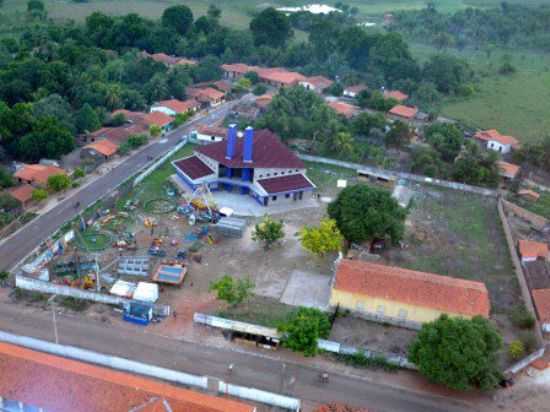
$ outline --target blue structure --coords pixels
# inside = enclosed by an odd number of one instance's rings
[[[131,301],[124,310],[123,317],[124,320],[133,323],[145,326],[149,324],[152,319],[153,311],[153,305],[143,302]]]
[[[250,126],[245,129],[243,134],[240,138],[235,124],[229,126],[226,140],[199,147],[195,150],[192,156],[177,160],[172,163],[182,184],[194,190],[200,185],[208,185],[211,190],[225,190],[251,196],[260,204],[266,206],[271,203],[285,201],[300,201],[303,197],[304,193],[313,191],[316,187],[306,176],[304,163],[290,150],[280,140],[277,136],[268,130],[262,130],[255,132]]]

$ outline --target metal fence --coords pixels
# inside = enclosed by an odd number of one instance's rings
[[[306,161],[321,163],[359,171],[361,170],[374,175],[382,175],[405,179],[425,184],[429,184],[465,192],[473,193],[485,196],[493,197],[497,197],[497,191],[489,189],[438,179],[433,178],[426,176],[402,172],[387,170],[339,160],[297,153],[299,158]]]

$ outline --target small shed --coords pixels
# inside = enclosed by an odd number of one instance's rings
[[[244,232],[247,225],[246,219],[237,218],[233,217],[222,217],[214,227],[217,232],[222,234],[225,236],[235,238],[242,238]]]
[[[159,289],[158,285],[154,283],[144,282],[139,282],[134,292],[133,299],[139,301],[144,302],[155,303],[159,298]]]
[[[153,306],[145,302],[139,302],[131,301],[125,306],[123,315],[123,319],[129,322],[138,324],[143,325],[148,325],[152,319],[153,315]]]
[[[111,288],[109,293],[118,296],[126,298],[132,298],[137,286],[135,283],[122,280],[117,280]]]

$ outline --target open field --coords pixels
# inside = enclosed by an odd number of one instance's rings
[[[527,142],[536,140],[545,134],[550,125],[547,114],[550,110],[550,55],[529,51],[498,48],[487,51],[448,49],[444,51],[467,60],[479,75],[478,91],[471,97],[458,99],[450,98],[442,104],[442,114],[460,121],[471,127],[482,128],[497,128],[502,132],[516,136],[520,141]],[[411,48],[414,56],[422,62],[437,51],[434,47],[412,43]],[[506,57],[518,71],[514,74],[504,76],[498,74],[498,69]]]
[[[523,198],[512,199],[513,202],[526,209],[547,219],[550,219],[550,193],[546,192],[540,192],[540,198],[535,202],[529,200],[521,199]]]
[[[394,248],[385,253],[385,258],[389,263],[417,270],[481,281],[486,284],[490,294],[493,313],[503,313],[520,301],[520,294],[512,266],[504,236],[497,212],[496,203],[494,199],[453,191],[426,187],[420,189],[406,223],[405,245],[403,249]]]

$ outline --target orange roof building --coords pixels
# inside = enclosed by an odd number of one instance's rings
[[[401,103],[408,99],[409,97],[408,95],[398,90],[385,90],[383,94],[386,99],[393,99]]]
[[[344,309],[348,309],[373,320],[394,321],[405,326],[417,327],[423,323],[435,320],[442,314],[469,318],[478,315],[488,318],[490,311],[490,303],[488,291],[484,283],[378,264],[357,260],[344,259],[338,264],[332,290],[330,302],[332,306],[339,306]]]
[[[106,158],[109,158],[115,154],[118,150],[118,145],[110,141],[111,140],[100,140],[85,146],[83,149],[94,152]]]
[[[328,102],[328,106],[332,108],[335,112],[347,118],[351,118],[359,112],[359,108],[356,106],[343,102],[338,101]]]
[[[47,185],[48,177],[61,174],[66,174],[65,170],[54,166],[45,165],[37,164],[32,164],[30,165],[25,165],[14,174],[14,177],[21,183],[27,183],[32,185],[45,186]]]
[[[541,259],[548,260],[550,256],[549,255],[549,248],[548,244],[540,242],[522,239],[518,241],[518,249],[522,262],[536,261],[537,259]]]
[[[31,185],[27,184],[22,184],[22,185],[9,189],[8,193],[15,199],[20,202],[22,206],[26,206],[32,199],[32,193],[34,189]]]
[[[265,95],[258,96],[255,101],[256,107],[257,105],[260,109],[265,110],[273,100],[273,96],[269,94],[263,94]]]
[[[416,116],[418,112],[418,108],[414,106],[398,105],[392,108],[389,112],[390,115],[403,119],[408,120],[413,120]]]
[[[499,169],[499,175],[504,178],[512,180],[517,176],[520,170],[520,166],[507,162],[503,161],[499,161],[498,160],[497,165]]]
[[[264,82],[277,87],[293,86],[298,84],[298,83],[307,79],[301,73],[289,71],[283,68],[261,68],[256,70],[260,79]]]
[[[190,99],[183,101],[175,99],[168,100],[163,100],[152,106],[151,112],[156,111],[162,112],[170,116],[174,116],[180,113],[194,112],[200,108],[200,103],[194,99]]]
[[[350,86],[349,86],[343,89],[343,95],[347,97],[354,98],[362,92],[368,89],[367,85],[363,84],[358,84]]]
[[[166,114],[158,111],[154,111],[144,116],[144,122],[149,126],[156,125],[164,129],[168,127],[172,122],[173,118]]]
[[[308,77],[301,81],[300,80],[300,84],[307,89],[315,91],[321,93],[325,89],[331,86],[335,82],[323,76],[311,76],[313,77]]]
[[[488,129],[490,130],[479,131],[475,133],[474,137],[479,140],[486,144],[487,149],[493,150],[504,154],[509,152],[513,149],[517,149],[520,145],[519,141],[515,137],[501,134],[495,129]]]
[[[215,106],[223,102],[225,95],[224,93],[211,87],[199,88],[189,87],[187,90],[187,95],[191,96],[201,103],[206,103],[211,106]]]
[[[550,332],[550,289],[536,289],[531,291],[531,292],[539,321],[541,322],[543,331]]]
[[[535,202],[540,198],[540,194],[532,190],[528,189],[522,189],[518,191],[518,196],[528,199]]]
[[[67,411],[90,412],[104,411],[115,412],[127,412],[131,410],[149,411],[200,412],[256,412],[256,407],[237,401],[209,395],[178,387],[159,381],[47,354],[0,342],[0,392],[3,398],[18,401],[50,411]]]

